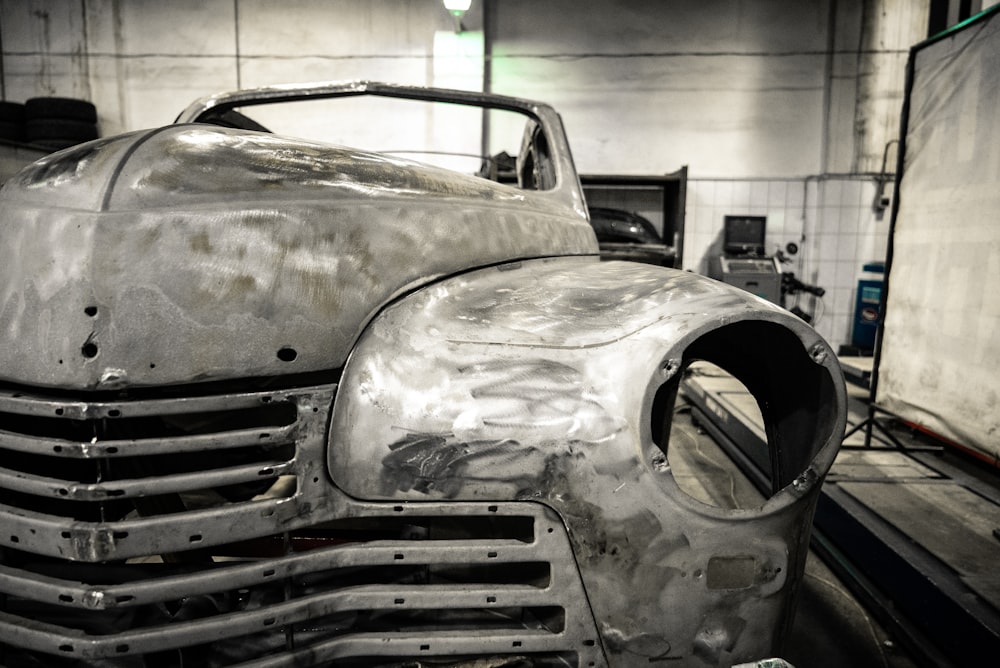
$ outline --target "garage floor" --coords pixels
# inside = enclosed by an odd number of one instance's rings
[[[906,533],[914,543],[952,565],[962,579],[988,600],[996,581],[994,565],[1000,554],[1000,545],[993,542],[991,526],[1000,526],[1000,507],[989,501],[990,489],[1000,489],[1000,479],[994,471],[980,470],[968,462],[961,463],[963,470],[941,468],[941,457],[925,454],[922,459],[885,446],[871,449],[842,449],[825,484],[878,512],[879,519]],[[793,635],[782,657],[799,668],[846,666],[881,668],[905,668],[929,663],[912,655],[876,619],[813,551],[809,554]],[[680,486],[697,498],[724,507],[754,507],[763,500],[751,483],[731,464],[728,456],[692,416],[691,407],[682,395],[678,402],[670,442],[672,468]],[[716,368],[701,368],[694,371],[701,388],[711,388],[714,398],[723,400],[731,414],[744,413],[743,426],[761,435],[759,412],[752,398],[739,383]],[[855,424],[864,419],[867,390],[849,385],[852,412],[848,424]],[[955,471],[956,476],[969,475],[970,485],[981,494],[972,494],[966,485],[949,485],[941,470]],[[848,439],[847,446],[863,444],[860,432]],[[948,457],[948,467],[956,463],[953,457]],[[949,521],[948,513],[959,515]]]

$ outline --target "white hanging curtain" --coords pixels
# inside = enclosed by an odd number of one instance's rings
[[[896,217],[894,221],[893,248],[876,397],[877,405],[994,460],[1000,458],[1000,12],[995,11],[940,39],[917,46],[911,56],[913,71]]]

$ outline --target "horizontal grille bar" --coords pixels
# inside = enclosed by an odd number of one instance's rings
[[[311,611],[327,614],[340,610],[364,609],[364,603],[378,603],[380,593],[354,592],[313,597],[309,600],[277,606],[273,610],[244,612],[221,618],[178,623],[165,630],[152,633],[133,632],[108,638],[89,637],[83,634],[65,636],[52,632],[48,625],[15,620],[0,611],[0,636],[17,640],[22,648],[48,654],[85,660],[123,658],[141,647],[141,653],[159,652],[191,645],[211,643],[226,638],[233,619],[238,619],[242,628],[256,624],[259,633],[278,629],[297,618],[307,618]],[[580,649],[577,634],[554,633],[532,629],[496,629],[485,632],[478,630],[459,632],[424,630],[418,635],[403,632],[353,635],[311,645],[300,655],[311,657],[309,663],[292,654],[243,665],[316,665],[320,661],[357,656],[394,656],[398,655],[431,656],[463,654],[501,654],[515,652],[566,652]],[[440,608],[457,609],[452,605],[440,602]],[[592,638],[585,647],[593,647],[595,642]]]
[[[27,453],[34,453],[73,459],[99,459],[203,452],[207,450],[220,450],[251,446],[265,446],[288,442],[294,433],[294,425],[276,425],[261,429],[249,429],[235,430],[219,433],[163,438],[153,438],[75,442],[43,437],[30,437],[6,431],[0,429],[0,448]]]
[[[38,417],[55,417],[80,421],[156,415],[182,415],[197,412],[211,412],[247,409],[286,400],[290,392],[249,392],[176,398],[165,398],[141,400],[95,401],[56,398],[38,394],[0,390],[0,413],[10,413]]]
[[[109,483],[87,484],[71,483],[61,479],[38,477],[28,477],[20,473],[0,468],[0,487],[10,490],[38,496],[46,496],[73,501],[101,501],[109,499],[122,499],[183,492],[272,479],[293,470],[293,463],[286,461],[263,461],[252,465],[223,468],[180,475],[169,475],[128,480],[117,480]]]
[[[0,517],[4,518],[0,543],[37,554],[79,561],[102,561],[128,559],[164,553],[179,552],[198,547],[230,543],[260,536],[263,530],[275,531],[283,526],[290,530],[310,524],[311,517],[300,515],[298,506],[285,499],[266,499],[214,508],[132,519],[111,523],[85,523],[0,505]]]
[[[199,573],[190,573],[112,586],[98,587],[56,579],[0,565],[0,592],[30,600],[84,609],[104,609],[151,604],[193,596],[243,588],[263,582],[275,582],[284,578],[341,568],[412,565],[424,565],[520,563],[536,559],[537,547],[512,540],[467,541],[426,541],[370,542],[355,546],[342,546],[320,549],[268,561],[264,564],[251,563],[231,564]]]
[[[487,634],[479,633],[434,633],[417,639],[413,634],[397,633],[359,634],[315,644],[300,652],[277,655],[238,664],[238,668],[295,668],[305,665],[337,665],[331,662],[341,661],[355,657],[391,657],[395,659],[403,657],[410,659],[470,656],[510,656],[523,657],[523,663],[514,665],[534,665],[527,662],[533,655],[565,654],[566,666],[606,666],[596,642],[592,640],[581,642],[576,634],[546,634],[538,632],[498,631]]]

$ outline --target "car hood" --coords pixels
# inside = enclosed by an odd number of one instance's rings
[[[363,327],[380,308],[398,296],[442,277],[478,267],[538,257],[597,254],[597,245],[584,213],[548,196],[381,155],[258,133],[199,125],[178,125],[92,142],[46,157],[9,180],[0,192],[0,378],[10,382],[81,389],[107,389],[301,373],[340,368]]]

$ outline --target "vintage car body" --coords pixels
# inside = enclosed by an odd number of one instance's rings
[[[175,125],[92,142],[50,156],[27,168],[0,190],[0,546],[0,651],[4,665],[630,666],[662,661],[675,665],[724,666],[774,655],[787,633],[818,491],[843,433],[845,398],[841,375],[828,345],[801,320],[748,294],[687,272],[625,262],[601,262],[558,115],[545,105],[503,97],[362,83],[250,91],[210,98],[191,107]],[[269,100],[364,93],[523,110],[530,118],[520,157],[522,189],[380,155],[196,121]],[[767,426],[774,493],[760,508],[729,510],[703,505],[680,490],[670,471],[668,439],[673,402],[683,370],[694,359],[711,360],[740,378],[758,400]]]

